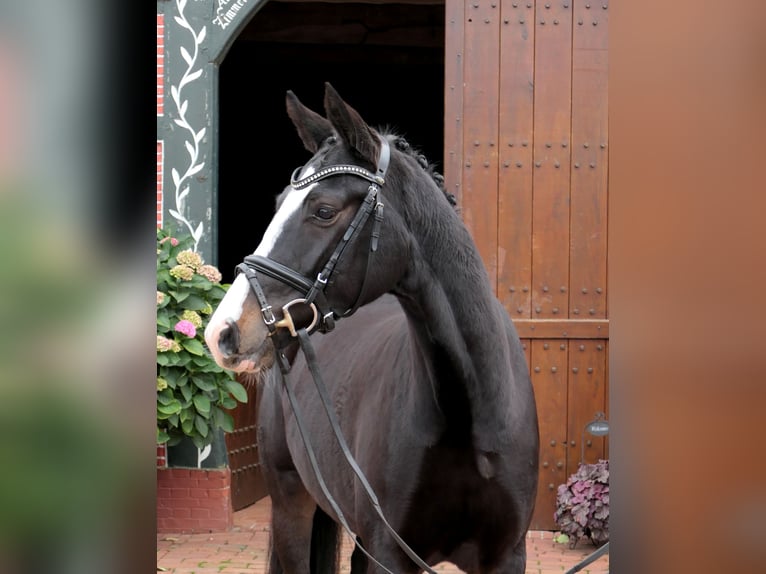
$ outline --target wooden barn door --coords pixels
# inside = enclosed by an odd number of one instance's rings
[[[458,196],[464,219],[476,240],[498,296],[514,320],[526,350],[537,399],[541,442],[539,491],[532,529],[557,529],[553,519],[557,486],[578,468],[583,428],[600,410],[608,414],[607,203],[608,148],[607,80],[608,3],[577,0],[471,0],[446,2],[445,109],[445,179],[450,190]],[[585,458],[588,463],[608,456],[607,439],[586,436]]]
[[[265,497],[267,493],[260,466],[256,427],[259,395],[256,390],[256,384],[245,384],[248,394],[248,403],[230,411],[234,419],[234,432],[226,434],[227,453],[231,472],[231,482],[232,506],[235,511],[246,507]]]

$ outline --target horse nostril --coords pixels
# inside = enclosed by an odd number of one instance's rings
[[[221,332],[219,336],[218,346],[222,354],[227,357],[236,354],[240,343],[239,330],[234,320],[230,319],[226,319],[227,326]]]

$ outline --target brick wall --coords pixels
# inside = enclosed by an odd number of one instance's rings
[[[163,180],[164,158],[164,142],[161,140],[157,140],[157,194],[156,219],[157,227],[162,227],[163,221]]]
[[[221,469],[157,468],[157,532],[196,533],[230,530],[233,525],[233,513],[231,499],[231,472],[229,468]]]
[[[159,119],[164,113],[164,14],[157,14],[157,115]],[[164,159],[164,142],[158,139],[157,144],[157,196],[156,219],[157,227],[161,227],[163,222],[163,181]]]
[[[157,115],[161,117],[164,113],[164,14],[158,14],[157,17]]]
[[[167,465],[167,455],[166,446],[163,444],[157,446],[157,464],[156,462],[158,468],[165,468]]]

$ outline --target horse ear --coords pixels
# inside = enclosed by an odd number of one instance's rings
[[[373,165],[377,164],[380,144],[375,132],[366,124],[357,111],[343,101],[339,94],[329,83],[325,83],[325,96],[324,103],[326,115],[342,139],[354,150],[358,153],[361,159],[367,160]]]
[[[325,139],[333,135],[333,128],[331,123],[326,119],[302,104],[292,91],[288,91],[286,95],[286,102],[287,112],[295,127],[306,149],[312,153],[315,153]]]

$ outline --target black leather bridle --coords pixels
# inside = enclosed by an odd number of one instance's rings
[[[373,557],[359,544],[336,501],[329,491],[319,467],[305,427],[298,402],[287,380],[290,364],[283,351],[292,341],[288,338],[286,344],[275,336],[281,328],[287,330],[292,338],[297,338],[305,357],[323,406],[339,445],[348,463],[360,481],[367,496],[386,528],[403,551],[422,569],[431,574],[436,574],[406,543],[391,526],[383,513],[379,502],[366,477],[352,455],[343,435],[328,392],[321,377],[315,352],[308,335],[315,331],[328,332],[334,328],[335,320],[354,314],[364,299],[371,263],[378,246],[383,215],[383,204],[378,201],[378,194],[384,183],[390,159],[390,147],[385,138],[381,138],[381,149],[375,174],[359,166],[342,164],[326,167],[302,179],[298,179],[303,167],[296,169],[291,178],[291,188],[298,190],[326,178],[338,175],[355,175],[370,182],[366,196],[329,259],[313,281],[302,274],[267,257],[256,255],[247,256],[236,268],[238,273],[244,273],[259,304],[263,319],[270,333],[282,376],[282,385],[285,390],[311,465],[321,489],[341,524],[361,551],[372,561],[389,574],[394,574]],[[374,216],[366,269],[361,288],[353,305],[341,313],[329,307],[325,293],[328,282],[342,256],[358,236],[374,212]],[[301,293],[302,297],[290,301],[282,307],[283,318],[277,320],[258,280],[258,273],[273,278]]]
[[[383,216],[383,204],[377,200],[380,188],[385,182],[385,176],[390,159],[390,147],[385,138],[381,138],[381,150],[375,174],[359,166],[343,164],[325,167],[302,179],[298,179],[303,167],[296,168],[291,178],[291,187],[296,191],[327,178],[340,175],[355,175],[370,182],[366,196],[330,257],[313,281],[304,275],[270,258],[254,254],[248,256],[236,268],[237,273],[244,273],[249,282],[260,307],[264,322],[273,336],[279,328],[287,328],[292,338],[297,337],[297,330],[303,326],[309,332],[316,330],[329,333],[334,327],[336,319],[353,314],[360,306],[366,292],[367,279],[374,254],[377,250]],[[374,217],[367,262],[367,267],[359,293],[353,305],[342,313],[330,308],[325,295],[327,284],[343,255],[358,236],[373,213]],[[282,307],[283,317],[277,320],[258,280],[259,272],[284,284],[301,293],[302,297],[290,301]],[[282,352],[281,345],[275,345],[280,365],[284,373],[289,371],[289,363]]]

